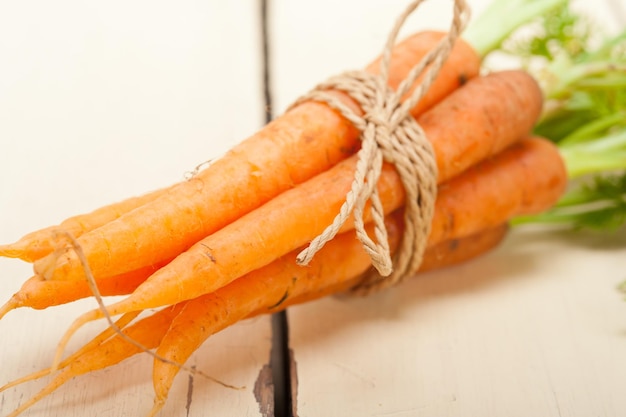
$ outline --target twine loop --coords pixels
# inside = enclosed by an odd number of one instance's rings
[[[349,216],[353,215],[357,237],[367,252],[377,273],[369,273],[352,292],[364,294],[394,285],[418,269],[426,247],[436,200],[438,172],[434,152],[422,129],[410,113],[431,86],[449,55],[455,41],[466,24],[469,9],[464,0],[454,0],[454,10],[452,22],[448,33],[408,74],[394,92],[387,84],[392,49],[400,29],[408,17],[425,0],[418,0],[412,2],[399,17],[389,36],[380,60],[380,73],[376,75],[362,71],[350,71],[330,78],[296,101],[292,107],[306,101],[324,102],[352,123],[360,132],[361,147],[357,154],[358,158],[354,179],[345,201],[333,222],[298,255],[297,262],[305,266],[321,248],[336,235]],[[384,161],[394,165],[402,181],[405,191],[405,227],[399,249],[392,260],[384,218],[385,214],[377,189],[377,185]],[[361,106],[364,116],[356,113],[327,90],[339,90],[346,93]],[[368,203],[374,225],[374,239],[365,231],[364,214]],[[406,100],[402,100],[420,76],[421,81]]]

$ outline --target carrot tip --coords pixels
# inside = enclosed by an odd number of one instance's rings
[[[147,413],[146,417],[153,417],[157,415],[161,410],[163,407],[165,403],[165,399],[160,397],[155,397],[153,406],[151,410]]]
[[[64,351],[68,343],[71,338],[82,326],[91,321],[93,321],[103,317],[102,311],[98,310],[92,310],[78,317],[70,326],[62,337],[57,347],[51,368],[52,372],[54,372],[59,369],[61,363],[61,359]]]
[[[11,244],[0,245],[0,257],[15,258],[21,258],[26,256],[24,249],[19,247],[19,242]]]
[[[17,416],[33,405],[38,402],[43,398],[53,392],[62,385],[72,376],[71,373],[66,372],[59,375],[55,378],[46,386],[34,396],[27,401],[20,405],[19,407],[5,417],[13,417]]]
[[[4,385],[0,387],[0,392],[4,391],[15,386],[20,385],[27,382],[36,380],[49,375],[51,371],[50,368],[48,368],[30,374],[14,380],[9,382]]]
[[[5,304],[0,307],[0,319],[1,319],[10,311],[22,306],[20,302],[19,297],[16,296],[18,295],[13,295]]]

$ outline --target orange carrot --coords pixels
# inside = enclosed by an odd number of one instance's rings
[[[456,42],[453,50],[446,63],[438,74],[436,82],[430,87],[429,91],[410,112],[416,118],[427,110],[431,108],[454,90],[479,74],[480,66],[480,58],[472,46],[459,37]],[[388,83],[392,89],[396,90],[405,77],[414,65],[416,61],[415,57],[422,57],[432,50],[433,46],[439,42],[447,34],[437,31],[425,31],[413,36],[419,36],[419,41],[410,41],[411,38],[397,44],[394,48],[394,52],[390,64]],[[375,74],[379,74],[380,62],[380,57],[368,66],[366,70]],[[420,78],[406,94],[408,97],[419,84],[422,78]]]
[[[543,96],[538,84],[531,76],[522,71],[502,71],[474,79],[432,109],[418,118],[419,123],[434,147],[437,164],[441,178],[450,178],[489,156],[494,155],[531,132],[542,110]]]
[[[429,242],[439,242],[461,236],[466,236],[480,230],[499,224],[516,216],[528,213],[538,213],[551,207],[563,193],[567,184],[566,169],[557,147],[546,139],[536,137],[525,139],[509,148],[495,157],[471,168],[462,175],[440,186],[436,203]]]
[[[215,291],[245,274],[263,266],[306,243],[320,232],[333,218],[351,181],[340,172],[355,160],[351,158],[313,179],[281,195],[201,241],[150,277],[128,297],[108,307],[108,312],[113,315],[131,311],[169,305]],[[454,237],[463,237],[505,222],[514,216],[545,209],[555,203],[564,190],[567,179],[565,169],[556,147],[549,141],[537,138],[528,138],[474,167],[440,187],[428,243],[433,245]],[[395,170],[386,164],[379,182],[380,199],[388,213],[402,206],[403,188]],[[61,349],[73,332],[84,323],[102,317],[102,311],[94,310],[83,315],[74,322],[60,343]],[[346,223],[344,231],[351,225]]]
[[[172,323],[157,350],[157,354],[177,363],[185,363],[191,354],[210,336],[248,316],[278,311],[290,306],[346,290],[357,283],[361,274],[371,265],[369,258],[356,238],[354,232],[347,232],[338,236],[320,251],[307,267],[298,267],[295,262],[297,251],[245,276],[214,292],[190,301]],[[489,250],[502,240],[507,229],[505,225],[500,226],[466,238],[456,239],[429,248],[425,254],[425,262],[419,272],[455,264],[475,257]],[[153,381],[155,392],[154,407],[150,415],[154,415],[164,404],[173,381],[180,369],[171,363],[154,360]],[[402,232],[402,221],[400,216],[389,216],[386,223],[390,232],[390,247],[396,248]]]
[[[305,102],[285,114],[233,149],[189,181],[178,185],[155,201],[80,237],[79,242],[85,253],[95,277],[111,276],[174,257],[199,240],[252,210],[284,191],[326,170],[339,161],[354,153],[359,146],[358,133],[351,123],[323,103]],[[416,111],[420,112],[442,99],[466,80],[478,75],[480,59],[466,43],[458,42],[433,86]],[[392,81],[404,78],[409,68],[418,63],[426,51],[430,50],[444,34],[427,32],[411,36],[394,49],[390,71]],[[73,251],[69,250],[60,256],[49,256],[35,262],[35,272],[47,278],[85,279],[80,264]],[[372,65],[366,69],[374,72],[378,66]],[[338,93],[347,102],[351,101],[344,94]]]
[[[42,309],[67,303],[94,295],[86,281],[46,280],[36,275],[23,282],[22,286],[0,309],[0,319],[11,310],[22,307],[28,307],[36,309]],[[152,274],[167,263],[167,261],[161,264],[152,265],[133,271],[128,272],[112,277],[97,279],[96,283],[102,296],[128,295],[133,291]]]
[[[153,200],[165,193],[168,189],[164,188],[139,196],[131,198],[99,208],[89,213],[74,216],[65,220],[56,226],[52,226],[29,233],[13,244],[0,245],[0,256],[18,258],[29,262],[33,262],[49,254],[62,246],[63,239],[59,240],[60,231],[78,237],[84,234],[120,217],[124,214]]]
[[[475,233],[466,237],[454,238],[434,245],[427,248],[418,272],[423,273],[434,270],[453,266],[468,261],[484,254],[498,245],[504,238],[508,231],[508,225],[504,224]],[[301,304],[322,298],[329,295],[343,293],[356,286],[362,278],[358,277],[353,279],[337,282],[325,287],[316,282],[308,288],[300,295],[291,294],[284,302],[260,311],[259,313],[274,313],[295,305]]]

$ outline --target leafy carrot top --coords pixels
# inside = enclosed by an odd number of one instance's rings
[[[546,102],[542,117],[534,129],[536,134],[548,138],[557,144],[566,163],[569,177],[576,180],[571,189],[552,210],[544,214],[518,219],[518,223],[538,222],[560,224],[575,228],[588,228],[600,230],[615,230],[626,224],[626,29],[609,37],[593,19],[572,10],[569,0],[515,0],[510,2],[496,1],[475,21],[466,34],[475,44],[483,47],[482,54],[502,53],[518,59],[523,67],[540,81]],[[513,15],[522,16],[543,7],[543,12],[511,31],[510,36],[496,44],[493,37],[485,37],[493,42],[482,41],[481,32],[475,27],[487,25],[502,16],[503,7]]]

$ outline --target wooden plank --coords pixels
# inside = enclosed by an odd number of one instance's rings
[[[298,416],[368,415],[373,416],[517,416],[540,415],[582,416],[589,415],[620,416],[626,412],[623,388],[626,384],[626,363],[623,313],[626,305],[614,287],[625,278],[624,233],[603,241],[595,236],[542,233],[515,230],[503,245],[486,257],[453,269],[431,273],[411,280],[398,287],[363,299],[328,299],[289,309],[290,346],[296,363]],[[315,2],[276,0],[274,19],[276,104],[282,110],[299,95],[328,76],[365,65],[383,46],[387,32],[407,1],[373,1]],[[442,29],[449,16],[449,2],[427,2],[403,32],[427,28]],[[488,1],[470,1],[476,15]]]
[[[81,2],[62,0],[58,1],[2,2],[0,11],[0,242],[9,242],[34,229],[59,222],[65,217],[181,180],[188,171],[208,159],[215,157],[259,128],[263,122],[263,104],[259,60],[259,13],[257,3],[245,1],[225,2],[186,1],[173,3],[141,1]],[[253,390],[256,377],[269,359],[271,325],[268,317],[246,321],[211,339],[188,363],[226,382],[245,387],[242,391],[225,389],[200,377],[179,376],[163,415],[260,415]],[[24,414],[28,416],[97,416],[142,415],[152,406],[151,359],[144,355],[107,370],[77,378]],[[87,300],[43,311],[19,310],[10,313],[0,322],[1,383],[50,365],[54,348],[65,327],[80,313],[96,306],[94,300]],[[0,259],[0,298],[6,300],[32,272],[30,266],[17,260]],[[0,414],[5,415],[36,392],[43,384],[35,382],[0,393]],[[84,331],[72,341],[73,348],[88,339]]]
[[[626,410],[623,388],[626,384],[626,339],[624,335],[624,299],[615,290],[616,285],[625,279],[624,234],[602,245],[596,239],[518,232],[512,234],[506,243],[488,256],[462,266],[417,277],[391,290],[363,299],[328,299],[289,310],[290,340],[297,366],[299,415],[375,415],[500,416],[551,415],[574,416],[596,415],[619,416]]]

